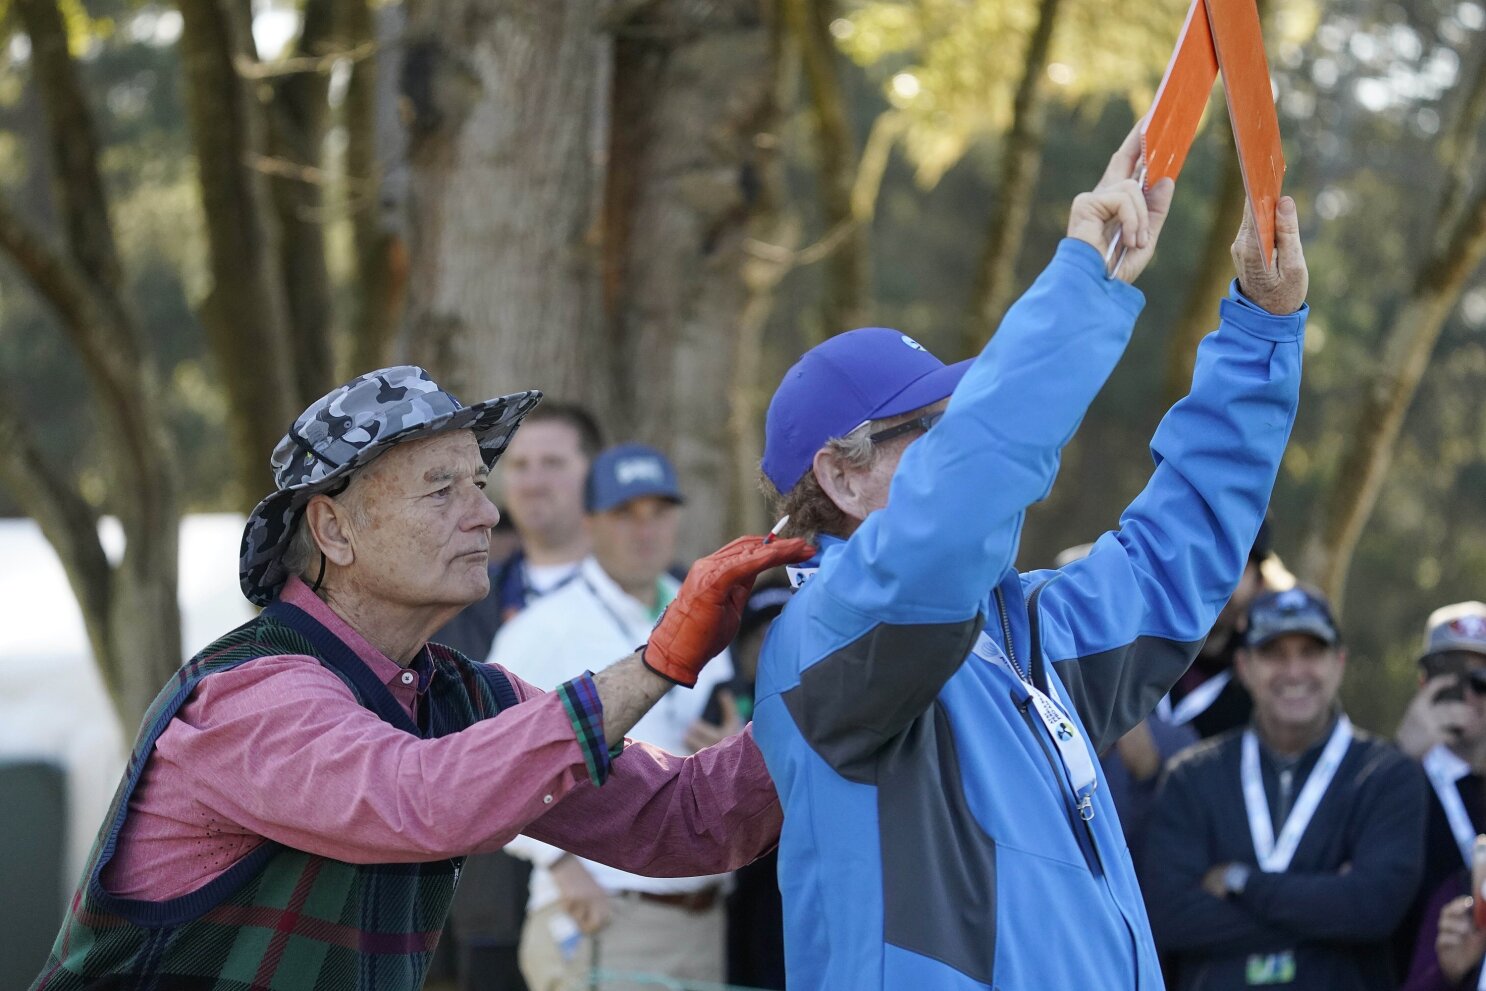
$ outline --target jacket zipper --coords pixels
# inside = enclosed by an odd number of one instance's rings
[[[1080,797],[1075,796],[1076,803],[1072,808],[1070,825],[1092,873],[1097,877],[1103,874],[1102,859],[1091,823],[1094,813],[1091,794]],[[1049,750],[1044,728],[1039,726],[1030,711],[1031,696],[1016,703],[1036,739],[1052,771],[1055,783],[1063,782],[1065,775],[1060,763]],[[997,586],[995,596],[1008,659],[1024,684],[1031,684],[1027,673],[1016,657],[1008,613],[1002,591]]]
[[[1020,679],[1026,683],[1031,683],[1028,674],[1022,667],[1016,655],[1008,614],[1001,589],[997,587],[994,593],[997,605],[1007,656]]]
[[[1097,877],[1104,873],[1102,858],[1092,827],[1093,810],[1091,796],[1085,796],[1077,805],[1071,808],[1065,799],[1065,813],[1069,816],[1070,826],[1092,874]],[[1059,762],[1049,749],[1044,730],[1030,711],[1031,697],[1018,700],[1013,695],[1013,700],[1033,735],[1037,740],[1056,783],[1062,782],[1064,773]]]

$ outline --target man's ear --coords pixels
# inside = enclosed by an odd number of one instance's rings
[[[322,493],[312,497],[305,510],[305,522],[316,545],[329,562],[340,567],[348,567],[354,560],[354,549],[348,528],[349,515],[346,508]]]
[[[812,466],[818,483],[827,496],[847,516],[859,522],[867,515],[863,502],[861,487],[861,473],[845,465],[825,447],[816,452]]]

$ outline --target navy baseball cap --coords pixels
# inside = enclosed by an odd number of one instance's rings
[[[592,461],[585,491],[585,507],[589,513],[605,512],[633,499],[649,496],[659,497],[678,504],[684,501],[673,465],[660,451],[639,443],[625,443],[605,449]]]
[[[867,421],[901,415],[947,398],[968,369],[971,359],[947,366],[907,334],[888,328],[862,328],[838,334],[806,352],[786,373],[772,399],[767,414],[763,472],[781,494],[790,491],[811,468],[814,456],[829,440],[843,436]]]
[[[1302,586],[1297,586],[1287,590],[1263,594],[1255,599],[1249,610],[1249,620],[1244,643],[1255,648],[1287,634],[1304,634],[1312,636],[1329,646],[1337,644],[1340,639],[1330,605],[1319,592]]]

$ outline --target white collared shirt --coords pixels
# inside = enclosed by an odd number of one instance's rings
[[[578,576],[530,605],[501,628],[487,661],[499,664],[519,678],[547,691],[587,670],[597,671],[624,657],[646,641],[655,621],[650,609],[619,587],[591,555],[580,564]],[[688,728],[701,714],[714,687],[731,679],[734,670],[726,650],[702,669],[695,689],[673,688],[633,726],[627,736],[677,754],[685,754],[684,737]],[[658,893],[684,893],[715,885],[723,876],[687,878],[647,878],[586,860],[582,863],[607,892],[628,890]],[[562,850],[521,835],[507,847],[508,852],[535,863],[528,910],[534,911],[556,900],[558,893],[547,867],[562,855]],[[669,602],[680,586],[669,574],[659,577],[661,602]]]

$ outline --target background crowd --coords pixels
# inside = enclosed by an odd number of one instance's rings
[[[1348,667],[1346,637],[1326,597],[1290,575],[1265,524],[1251,552],[1244,576],[1189,672],[1149,718],[1102,756],[1103,769],[1138,869],[1170,988],[1235,988],[1271,984],[1312,988],[1443,989],[1477,986],[1486,944],[1465,900],[1474,837],[1486,824],[1486,603],[1445,604],[1422,621],[1416,691],[1390,741],[1347,721],[1339,695]],[[506,550],[492,558],[490,596],[462,613],[440,635],[471,656],[493,659],[537,685],[554,685],[641,640],[677,586],[677,529],[687,498],[685,484],[662,451],[632,442],[608,446],[594,418],[578,405],[549,401],[531,415],[499,466]],[[784,987],[780,906],[772,855],[734,875],[660,880],[626,874],[523,838],[504,853],[471,857],[456,898],[444,978],[470,990],[694,986]],[[758,585],[731,651],[708,668],[696,691],[672,690],[630,735],[685,754],[738,731],[751,715],[753,678],[762,637],[791,594],[778,578]],[[1269,847],[1252,822],[1243,752],[1245,735],[1253,735]],[[1058,555],[1059,567],[1085,553],[1081,545]]]
[[[55,547],[78,608],[76,663],[101,672],[100,701],[132,729],[156,688],[204,640],[181,634],[180,603],[203,589],[176,554],[185,514],[248,509],[265,485],[262,458],[297,409],[351,373],[415,359],[467,397],[538,385],[593,407],[531,419],[522,438],[556,437],[557,453],[507,455],[492,600],[466,611],[443,635],[478,661],[501,649],[498,630],[548,593],[570,599],[576,619],[519,631],[572,647],[540,684],[587,644],[642,626],[665,601],[671,569],[734,534],[768,527],[755,487],[762,397],[790,358],[836,329],[873,321],[900,327],[946,357],[972,354],[1060,236],[1065,204],[1149,101],[1188,3],[1024,0],[257,0],[251,3],[17,0],[0,20],[0,517]],[[1221,898],[1217,948],[1157,922],[1175,980],[1194,981],[1215,955],[1260,985],[1288,972],[1283,948],[1319,942],[1370,965],[1387,928],[1394,979],[1474,981],[1481,948],[1458,900],[1463,836],[1486,825],[1472,612],[1443,613],[1427,630],[1462,624],[1449,651],[1418,645],[1432,609],[1479,594],[1486,577],[1486,337],[1481,126],[1486,122],[1486,12],[1459,0],[1260,0],[1289,169],[1315,271],[1302,409],[1274,497],[1273,531],[1189,675],[1152,719],[1104,756],[1134,854],[1147,876],[1193,855],[1179,881]],[[1310,930],[1264,914],[1265,884],[1234,870],[1227,847],[1199,848],[1159,784],[1178,751],[1246,725],[1260,698],[1237,672],[1249,607],[1259,592],[1290,587],[1272,547],[1329,594],[1335,615],[1312,681],[1423,769],[1426,826],[1416,891],[1391,923],[1394,900],[1373,899],[1364,864],[1299,851],[1289,868],[1340,878]],[[1229,273],[1227,249],[1243,194],[1222,113],[1209,114],[1186,169],[1131,355],[1065,454],[1067,484],[1029,514],[1022,557],[1036,565],[1110,525],[1109,510],[1144,484],[1151,424],[1189,376],[1194,344]],[[470,862],[444,972],[516,987],[522,958],[554,975],[614,953],[627,916],[656,913],[728,933],[731,965],[773,966],[772,886],[749,872],[652,888],[529,848]],[[748,661],[758,642],[742,638],[712,687],[657,707],[653,738],[678,751],[702,746],[749,718]],[[1262,737],[1260,767],[1276,836],[1321,754],[1285,767]],[[1241,819],[1241,742],[1208,758]],[[587,480],[607,444],[637,440],[634,468]],[[11,684],[42,682],[56,666],[12,648]],[[30,551],[0,563],[11,589],[35,580]],[[6,626],[25,641],[54,638],[33,615],[8,614]],[[743,632],[759,638],[783,593],[769,590]],[[729,970],[731,980],[763,987],[772,971]],[[180,537],[183,553],[207,555],[203,540]],[[1180,842],[1148,838],[1175,823]]]

